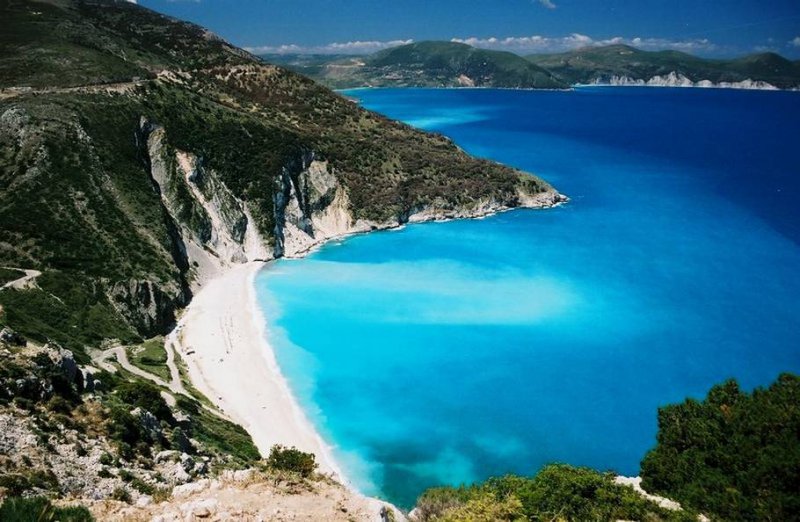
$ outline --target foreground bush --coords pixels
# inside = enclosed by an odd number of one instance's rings
[[[418,518],[422,521],[461,522],[544,520],[608,520],[687,521],[695,519],[688,513],[668,511],[641,497],[631,488],[613,483],[613,474],[603,474],[587,468],[579,468],[566,465],[548,465],[534,477],[508,476],[489,479],[483,484],[457,488],[436,488],[426,491],[417,502]]]
[[[705,513],[726,520],[798,520],[800,516],[800,377],[784,373],[767,389],[757,388],[750,394],[741,391],[737,383],[731,380],[712,388],[704,401],[691,400],[661,408],[658,415],[659,428],[656,447],[647,454],[642,462],[643,486],[646,490],[663,494]]]
[[[295,472],[304,477],[308,477],[314,472],[317,467],[314,454],[303,452],[294,447],[288,448],[281,445],[274,445],[271,449],[267,461],[267,466],[272,469],[277,470]]]
[[[20,497],[7,497],[0,507],[0,521],[7,522],[90,522],[95,521],[88,509],[82,506],[70,507],[56,507],[47,499],[43,497],[24,498]]]

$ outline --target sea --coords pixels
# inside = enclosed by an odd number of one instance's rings
[[[258,300],[268,320],[268,337],[293,391],[351,481],[360,490],[408,508],[428,486],[467,484],[505,473],[532,475],[546,463],[564,463],[637,476],[641,459],[656,442],[658,408],[690,398],[702,399],[714,384],[735,378],[745,390],[768,385],[782,372],[800,372],[800,93],[675,88],[587,87],[565,92],[461,89],[368,89],[343,92],[366,108],[425,130],[446,134],[469,153],[511,165],[542,177],[571,199],[567,205],[547,210],[514,210],[483,219],[421,224],[333,241],[303,260],[278,260],[256,278]]]

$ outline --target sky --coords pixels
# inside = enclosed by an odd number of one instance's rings
[[[205,26],[234,44],[257,53],[284,52],[361,54],[412,41],[433,40],[462,41],[481,47],[512,51],[519,53],[554,52],[607,43],[626,43],[650,50],[676,49],[704,56],[733,56],[770,50],[794,59],[800,58],[800,0],[421,0],[398,0],[382,2],[375,0],[138,0],[141,5]]]

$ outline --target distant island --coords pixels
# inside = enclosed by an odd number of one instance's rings
[[[728,60],[703,58],[679,51],[644,51],[628,45],[593,46],[558,54],[535,54],[522,57],[512,53],[479,49],[462,43],[430,41],[397,46],[366,56],[327,55],[270,54],[260,56],[265,61],[285,66],[333,88],[380,87],[474,87],[548,89],[566,89],[579,84],[695,87],[719,87],[761,89],[794,89],[800,87],[800,61],[791,61],[775,53],[761,53]]]

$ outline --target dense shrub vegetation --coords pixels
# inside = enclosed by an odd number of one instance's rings
[[[295,472],[304,477],[308,477],[312,475],[317,467],[314,454],[303,452],[294,447],[288,448],[281,445],[275,445],[271,449],[266,462],[268,467],[275,470]]]
[[[218,456],[227,461],[227,466],[233,468],[246,468],[254,465],[261,460],[261,455],[247,431],[239,425],[218,417],[204,409],[199,409],[192,422],[187,426],[187,436],[197,440],[205,445],[207,450],[215,452]]]
[[[482,484],[457,488],[448,487],[429,489],[417,501],[417,511],[422,521],[518,521],[531,520],[596,521],[619,520],[695,520],[689,513],[665,510],[639,496],[633,489],[613,483],[613,474],[602,474],[590,469],[561,465],[545,466],[535,477],[508,476],[490,479]]]
[[[83,507],[55,507],[48,499],[41,497],[24,498],[20,497],[7,497],[0,505],[0,521],[7,522],[90,522],[95,520],[87,509]]]
[[[690,399],[681,404],[667,406],[659,410],[657,445],[642,461],[643,486],[650,491],[661,493],[703,512],[715,515],[725,520],[797,520],[800,515],[800,377],[784,373],[768,388],[746,393],[732,380],[713,387],[704,401]]]
[[[24,272],[17,270],[0,267],[0,286],[20,278],[24,276]]]

